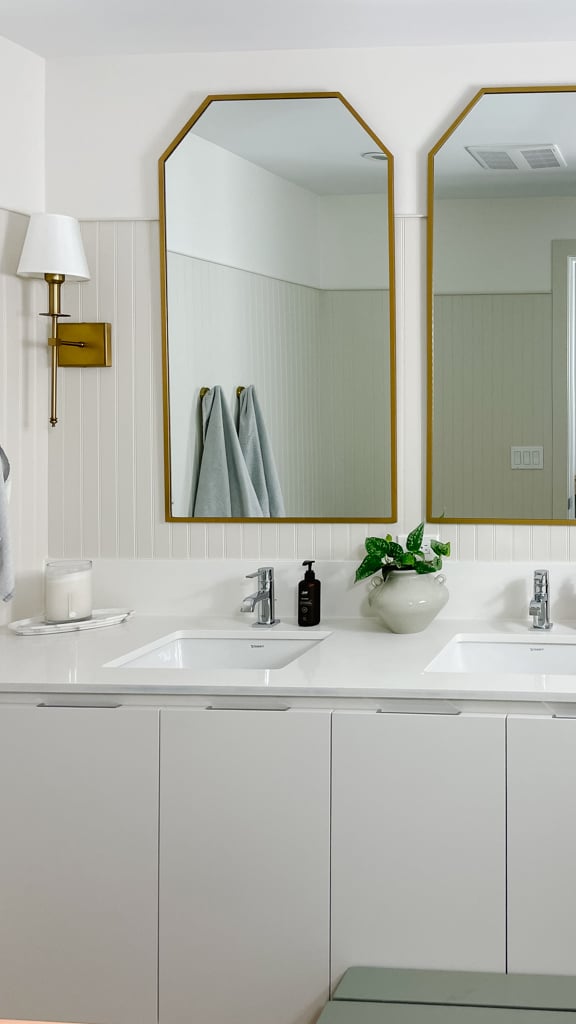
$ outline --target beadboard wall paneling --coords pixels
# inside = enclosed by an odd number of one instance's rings
[[[332,373],[319,371],[321,385],[311,397],[324,411],[323,422],[333,424],[331,441],[318,447],[316,472],[323,477],[325,492],[319,507],[334,509],[337,517],[361,516],[365,513],[390,517],[392,508],[391,490],[390,389],[389,291],[371,291],[327,290],[320,293],[320,312],[323,359],[327,367],[333,365]],[[328,473],[322,468],[325,461],[331,466]]]
[[[48,398],[48,358],[46,321],[37,317],[47,303],[46,287],[43,282],[29,281],[15,276],[28,221],[27,216],[0,209],[0,443],[10,460],[12,481],[10,509],[11,540],[17,583],[17,599],[12,606],[0,604],[0,624],[17,616],[19,607],[25,603],[34,572],[42,566],[48,547],[48,523],[46,506],[47,476]]]
[[[201,446],[200,387],[220,385],[233,417],[237,414],[236,386],[254,384],[263,410],[283,492],[286,515],[293,517],[339,518],[390,515],[391,504],[389,350],[389,294],[382,290],[318,289],[172,252],[168,253],[168,311],[170,327],[170,375],[172,447],[173,515],[184,517],[192,515]]]
[[[318,293],[315,289],[171,252],[168,258],[169,281],[168,298],[170,329],[170,375],[173,483],[173,513],[178,516],[191,516],[201,448],[201,420],[199,412],[199,388],[220,385],[233,418],[237,415],[236,387],[254,384],[262,406],[282,486],[286,508],[295,516],[316,515],[303,509],[302,502],[308,500],[312,509],[319,504],[314,489],[322,484],[316,465],[303,455],[298,439],[304,434],[313,436],[318,403],[313,402],[311,389],[319,376],[314,341],[319,335]],[[298,410],[301,414],[304,431],[298,429]]]
[[[88,318],[94,314],[113,323],[113,368],[98,370],[67,370],[61,374],[62,414],[66,416],[66,429],[49,432],[49,553],[53,557],[248,559],[296,559],[355,560],[361,553],[365,536],[384,532],[381,524],[168,524],[163,521],[163,477],[160,317],[159,304],[158,227],[156,221],[87,222],[82,226],[93,279],[82,285],[66,285],[66,309]],[[398,386],[398,466],[399,530],[405,531],[419,521],[425,508],[425,220],[417,216],[396,219],[396,263]],[[576,560],[576,528],[454,524],[438,526],[439,535],[453,544],[453,557],[473,561]]]
[[[434,399],[433,514],[452,518],[553,519],[552,398],[552,322],[550,294],[437,295],[434,313]],[[543,470],[516,471],[511,468],[511,445],[543,445],[544,453]],[[562,494],[556,497],[556,507],[567,508],[566,473],[560,482]]]

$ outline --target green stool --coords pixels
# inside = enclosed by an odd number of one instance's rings
[[[409,970],[368,967],[354,967],[347,971],[320,1017],[317,1024],[576,1024],[576,978],[561,976],[508,975],[488,973]]]

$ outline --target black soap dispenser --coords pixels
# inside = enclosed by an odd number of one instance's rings
[[[317,625],[320,621],[320,607],[321,583],[316,577],[312,567],[314,560],[303,561],[302,565],[309,566],[298,586],[298,626],[312,626]]]

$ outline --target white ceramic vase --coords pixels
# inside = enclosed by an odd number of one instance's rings
[[[383,624],[393,633],[416,633],[425,629],[447,602],[449,593],[445,585],[446,577],[442,575],[419,574],[412,570],[392,570],[385,579],[381,575],[373,577],[370,583],[369,604]]]

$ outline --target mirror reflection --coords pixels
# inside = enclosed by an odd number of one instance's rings
[[[429,383],[428,518],[433,521],[573,522],[575,514],[576,438],[575,407],[576,323],[576,138],[573,127],[576,115],[576,87],[483,89],[429,155]]]
[[[160,159],[161,245],[163,312],[166,487],[167,520],[268,518],[272,520],[393,521],[395,517],[395,458],[392,156],[340,94],[208,97]]]

